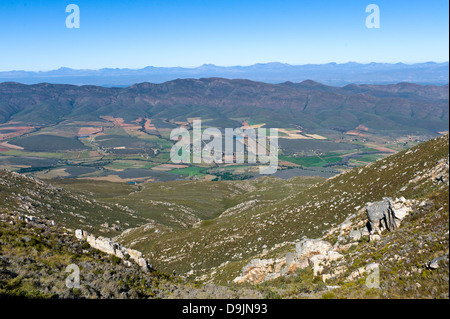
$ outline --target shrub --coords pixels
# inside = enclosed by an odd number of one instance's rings
[[[114,255],[112,255],[111,254],[110,259],[114,266],[118,265],[119,263],[120,265],[121,260],[120,258]]]
[[[331,291],[330,291],[328,292],[327,292],[323,294],[322,295],[322,299],[335,299],[336,297],[335,293]]]
[[[270,290],[268,290],[264,295],[264,299],[281,299],[281,295],[278,293],[274,291]]]

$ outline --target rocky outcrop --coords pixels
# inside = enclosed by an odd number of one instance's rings
[[[338,228],[330,230],[325,237],[330,237],[337,236],[337,240],[333,248],[338,251],[344,251],[349,249],[353,245],[357,245],[360,240],[365,236],[370,236],[370,240],[376,240],[382,238],[378,235],[370,235],[367,225],[367,221],[364,207],[356,213],[348,217]],[[391,206],[397,227],[401,225],[402,220],[412,212],[414,206],[422,204],[416,200],[410,200],[403,197],[399,198],[391,199]],[[383,222],[378,225],[381,232],[382,232],[386,229],[386,225]],[[367,203],[368,207],[373,203]]]
[[[398,227],[396,226],[394,211],[393,211],[391,198],[383,198],[383,200],[381,201],[370,203],[365,207],[366,213],[368,220],[368,225],[372,234],[375,230],[379,232],[378,224],[381,222],[384,222],[385,227],[390,231]]]
[[[403,197],[402,197],[395,199],[393,202],[393,208],[397,226],[399,226],[403,219],[412,212],[413,208],[413,206],[419,204],[417,200],[408,200]]]
[[[283,275],[287,275],[292,273],[299,269],[303,269],[312,266],[315,275],[320,274],[327,262],[337,260],[343,257],[341,254],[332,250],[332,245],[328,242],[323,240],[306,238],[296,244],[296,249],[295,253],[289,253],[285,256],[279,259],[254,259],[243,268],[241,276],[234,279],[234,283],[242,283],[247,282],[255,284],[265,281],[274,279]]]
[[[315,239],[304,239],[296,244],[296,256],[290,265],[288,265],[290,274],[298,269],[302,269],[312,265],[315,276],[321,273],[323,269],[323,265],[329,261],[333,261],[342,258],[341,254],[333,250],[332,249],[332,245],[328,242],[323,240]]]
[[[299,258],[309,257],[308,258],[318,254],[323,255],[325,255],[331,249],[332,245],[329,243],[325,241],[316,239],[305,239],[300,242],[296,244],[296,253]]]
[[[365,266],[359,268],[351,273],[345,280],[346,281],[352,281],[359,278],[365,274],[373,271],[379,268],[379,264],[377,263],[372,263]]]
[[[315,276],[321,275],[324,281],[342,274],[347,270],[347,266],[339,264],[344,258],[341,252],[349,250],[353,245],[358,245],[360,240],[365,236],[370,236],[370,240],[377,240],[381,239],[380,235],[370,235],[367,225],[367,220],[365,208],[361,208],[356,213],[351,215],[342,223],[338,226],[329,230],[325,236],[320,239],[313,239],[305,238],[296,243],[296,247],[295,252],[291,252],[280,258],[264,259],[257,258],[252,260],[243,268],[240,276],[234,279],[234,283],[249,283],[256,284],[283,276],[289,275],[300,269],[311,267]],[[395,223],[399,226],[403,219],[413,210],[413,206],[422,204],[415,200],[409,200],[401,197],[391,200],[391,206],[395,219]],[[353,280],[372,270],[362,267],[350,275],[346,280]],[[386,230],[386,226],[380,223],[380,231]],[[323,273],[326,267],[332,269],[327,273]],[[327,239],[332,240],[335,242],[333,246]],[[332,263],[334,267],[327,267],[331,265]]]
[[[152,267],[148,263],[143,257],[143,254],[137,250],[126,248],[108,238],[102,237],[103,236],[96,237],[78,228],[75,232],[75,237],[81,240],[85,240],[90,246],[103,252],[117,257],[123,259],[125,264],[130,264],[129,258],[135,262],[144,270],[148,270]]]
[[[242,276],[235,278],[234,283],[242,283],[246,282],[255,283],[259,283],[267,280],[267,276],[270,274],[276,273],[274,270],[282,264],[282,260],[277,262],[273,259],[267,259],[263,260],[259,259],[253,259],[250,263],[245,266],[242,271]],[[276,278],[273,274],[270,279],[274,279]]]
[[[47,220],[38,216],[32,218],[17,213],[4,210],[0,210],[0,274],[1,298],[41,299],[171,299],[259,299],[263,297],[259,291],[250,288],[234,290],[227,287],[208,284],[201,287],[194,287],[183,279],[179,277],[169,278],[152,271],[144,271],[133,262],[127,267],[128,261],[117,263],[97,249],[86,246],[85,238],[86,232],[79,230],[76,233],[79,239],[75,238],[72,231],[58,225],[53,225]],[[81,276],[78,289],[69,288],[70,279],[68,269],[72,271],[77,268],[68,266],[79,266]]]

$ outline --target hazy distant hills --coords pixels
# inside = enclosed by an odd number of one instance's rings
[[[181,78],[196,78],[219,77],[231,79],[246,79],[271,83],[281,83],[286,81],[299,82],[309,79],[329,85],[342,86],[352,83],[379,84],[391,84],[401,82],[441,85],[449,82],[449,63],[436,63],[432,62],[415,64],[407,64],[399,63],[395,64],[379,63],[362,64],[351,62],[343,64],[330,63],[324,64],[292,65],[274,62],[247,66],[239,66],[223,67],[210,64],[206,64],[195,68],[169,67],[156,67],[150,66],[140,69],[120,69],[106,68],[98,70],[79,70],[67,68],[42,72],[14,71],[0,72],[0,82],[18,82],[28,84],[34,84],[43,82],[64,84],[114,86],[128,86],[136,83],[145,82],[160,83]]]
[[[350,130],[362,124],[373,131],[419,132],[432,133],[448,130],[449,120],[449,89],[448,84],[441,86],[401,83],[389,85],[365,85],[351,84],[341,88],[324,85],[310,80],[299,83],[287,82],[280,84],[271,84],[246,80],[231,80],[219,78],[206,78],[197,80],[191,79],[169,81],[161,84],[144,83],[136,84],[126,88],[107,88],[99,86],[82,86],[51,84],[26,85],[15,83],[0,83],[0,124],[11,120],[36,125],[57,123],[63,119],[90,120],[107,115],[124,118],[126,122],[135,120],[139,117],[151,118],[157,126],[163,125],[174,126],[174,121],[185,121],[189,118],[201,117],[206,125],[221,127],[237,127],[244,119],[250,119],[255,123],[266,123],[266,127],[278,127],[299,126],[303,129],[317,129]]]

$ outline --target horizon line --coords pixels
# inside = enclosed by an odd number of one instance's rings
[[[140,70],[148,68],[153,68],[170,69],[174,68],[191,69],[196,69],[207,66],[214,67],[226,68],[241,67],[249,67],[257,65],[266,65],[275,64],[289,66],[311,66],[328,65],[332,64],[336,65],[357,64],[361,65],[380,64],[385,64],[396,65],[401,64],[405,65],[428,64],[442,64],[449,63],[449,61],[444,61],[440,62],[436,61],[429,61],[409,63],[401,62],[372,62],[364,63],[353,61],[344,62],[340,63],[336,62],[316,63],[294,64],[287,63],[281,62],[274,61],[270,62],[260,62],[252,64],[246,65],[230,65],[226,66],[222,65],[218,65],[210,63],[205,63],[201,65],[188,67],[189,66],[161,66],[149,65],[142,67],[138,68],[118,67],[106,67],[94,69],[88,68],[74,68],[62,66],[56,69],[40,70],[26,70],[22,69],[4,70],[0,70],[0,73],[7,72],[32,72],[36,73],[43,72],[41,73],[67,69],[67,70],[90,71],[113,70]]]

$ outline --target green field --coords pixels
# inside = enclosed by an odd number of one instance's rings
[[[342,157],[338,156],[335,154],[319,156],[317,156],[299,157],[279,156],[279,159],[283,161],[288,161],[302,166],[309,167],[321,167],[326,164],[333,163],[337,163],[342,161]]]
[[[202,176],[208,174],[205,172],[209,169],[207,168],[198,167],[194,166],[190,166],[190,167],[179,169],[175,169],[170,171],[170,173],[181,175],[186,175],[191,177],[194,176]]]

